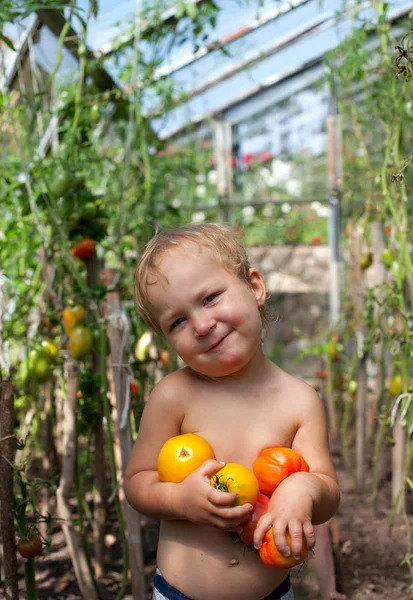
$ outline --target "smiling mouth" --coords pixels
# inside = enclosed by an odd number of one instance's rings
[[[220,345],[230,334],[232,332],[230,332],[221,338],[211,346],[208,350],[208,352],[214,349]]]

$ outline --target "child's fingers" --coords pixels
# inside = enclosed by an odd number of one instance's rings
[[[257,550],[260,548],[265,535],[267,531],[271,528],[273,524],[274,518],[270,513],[266,513],[259,519],[255,530],[253,538],[254,546]]]
[[[207,495],[209,501],[213,504],[217,506],[225,506],[227,507],[236,505],[238,500],[238,496],[236,493],[224,492],[217,489],[210,485]]]
[[[276,521],[272,527],[274,542],[276,546],[282,555],[286,557],[290,556],[291,552],[287,542],[286,535],[287,522],[283,521]],[[290,530],[290,534],[292,538],[292,534]]]
[[[309,551],[315,548],[315,542],[316,541],[314,528],[310,520],[303,522],[303,528],[305,539],[306,539],[307,547]]]
[[[196,471],[209,483],[211,477],[223,467],[226,463],[211,459],[204,462]]]
[[[294,521],[289,523],[288,527],[291,538],[291,547],[292,553],[295,559],[299,561],[302,557],[303,537],[303,527],[301,521]],[[282,549],[276,545],[282,553]]]

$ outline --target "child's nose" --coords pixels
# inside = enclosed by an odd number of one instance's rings
[[[203,314],[199,314],[195,316],[193,322],[194,330],[196,337],[201,337],[207,335],[215,325],[215,321],[210,314],[206,314],[203,311]]]

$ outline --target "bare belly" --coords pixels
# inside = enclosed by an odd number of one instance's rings
[[[229,533],[212,527],[198,525],[183,521],[161,522],[160,538],[158,548],[158,565],[166,581],[193,600],[260,600],[272,592],[287,577],[288,571],[283,569],[273,569],[263,564],[257,552],[253,549],[240,542],[236,543],[232,540]]]

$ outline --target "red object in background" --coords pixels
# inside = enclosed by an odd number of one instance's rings
[[[231,159],[231,163],[233,167],[236,167],[237,165],[237,158],[234,156],[232,156]]]
[[[90,238],[86,238],[78,243],[72,248],[70,250],[70,254],[74,257],[84,260],[91,258],[96,252],[95,247],[95,241]]]
[[[311,241],[311,244],[314,245],[320,245],[322,241],[322,240],[321,236],[314,236]]]
[[[135,399],[137,395],[138,387],[137,383],[136,381],[132,381],[130,385],[130,389],[132,398]]]
[[[391,233],[391,227],[387,225],[385,225],[383,229],[385,234],[388,235],[392,234]]]
[[[260,154],[260,158],[261,162],[265,163],[271,160],[272,158],[272,154],[268,151],[262,151]]]
[[[211,166],[215,166],[216,163],[215,158],[214,156],[211,156],[209,160],[209,165]]]
[[[256,157],[255,156],[254,154],[249,153],[245,153],[242,158],[243,158],[243,162],[248,166],[254,162]]]

